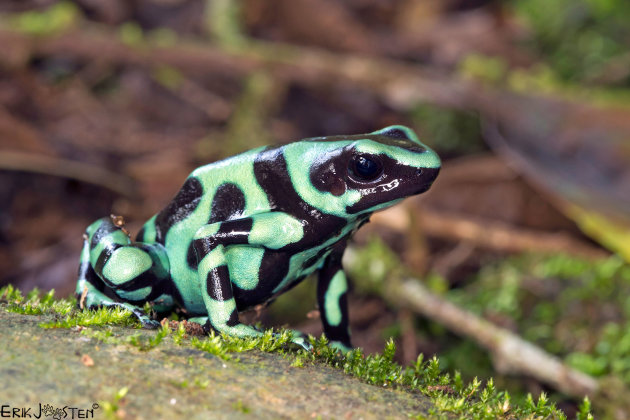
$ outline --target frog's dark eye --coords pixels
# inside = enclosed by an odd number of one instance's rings
[[[351,174],[358,180],[363,181],[369,181],[378,178],[381,174],[383,169],[382,164],[377,157],[369,155],[355,155],[350,163],[349,170]]]

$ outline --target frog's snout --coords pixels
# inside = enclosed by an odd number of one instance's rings
[[[419,188],[416,194],[419,194],[427,191],[431,186],[437,177],[440,171],[440,167],[435,168],[418,168],[416,171],[416,175],[418,178],[418,184]]]

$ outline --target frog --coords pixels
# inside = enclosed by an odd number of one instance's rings
[[[158,318],[173,313],[202,325],[206,333],[216,332],[238,337],[257,337],[264,333],[260,329],[240,322],[239,313],[268,303],[317,271],[317,302],[324,333],[332,347],[345,352],[352,348],[348,309],[348,280],[342,265],[342,256],[352,235],[368,221],[373,212],[395,205],[405,198],[428,191],[442,167],[439,156],[420,140],[413,130],[403,125],[394,125],[367,134],[314,137],[278,146],[264,146],[194,169],[172,200],[143,224],[133,241],[121,216],[101,218],[87,227],[80,257],[76,294],[81,309],[117,306],[130,310],[145,328],[159,328]],[[290,343],[307,350],[312,349],[309,340],[301,333],[293,332]]]

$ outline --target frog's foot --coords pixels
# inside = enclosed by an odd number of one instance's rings
[[[134,314],[141,324],[143,328],[148,329],[157,329],[161,327],[161,323],[160,322],[149,317],[142,309],[126,303],[122,303],[118,305],[129,310]]]
[[[345,344],[340,341],[330,341],[328,346],[334,349],[343,354],[345,354],[353,350],[353,347],[349,346]]]
[[[191,322],[198,324],[199,324],[203,327],[205,332],[208,333],[210,332],[209,327],[209,321],[208,317],[192,317],[187,319],[186,320],[186,321]]]
[[[208,316],[202,316],[200,317],[193,317],[185,319],[187,322],[197,324],[201,326],[204,335],[208,335],[214,332],[220,334],[221,331],[213,327]]]
[[[265,333],[255,327],[239,323],[232,326],[225,325],[219,329],[212,327],[209,317],[193,317],[186,320],[189,322],[193,322],[201,325],[205,333],[208,334],[213,331],[218,333],[222,333],[240,338],[259,337]],[[312,347],[306,335],[296,330],[289,330],[292,336],[290,346],[301,348],[307,351],[312,351]],[[274,337],[280,338],[280,334],[274,333]]]
[[[292,335],[291,341],[292,345],[305,350],[309,352],[313,351],[313,348],[307,336],[303,333],[299,331],[290,329],[292,330],[289,330]]]
[[[81,309],[96,309],[102,307],[118,307],[123,308],[131,312],[139,321],[143,328],[152,329],[160,328],[160,323],[152,319],[140,308],[129,303],[116,301],[106,295],[85,279],[80,278],[77,284],[76,292],[77,298],[77,306]]]

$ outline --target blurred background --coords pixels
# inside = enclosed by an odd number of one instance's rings
[[[124,216],[131,233],[169,202],[193,168],[264,144],[282,144],[306,137],[370,132],[391,124],[409,125],[444,159],[443,170],[431,191],[377,215],[358,233],[345,261],[354,285],[350,305],[354,343],[369,352],[381,351],[388,337],[395,337],[399,362],[413,362],[419,353],[438,356],[445,371],[460,371],[465,380],[494,378],[499,387],[509,389],[514,401],[546,392],[571,418],[584,394],[514,367],[477,336],[455,328],[426,308],[421,310],[392,292],[401,279],[412,278],[424,285],[434,303],[451,302],[470,319],[484,320],[537,346],[546,354],[597,381],[589,390],[598,418],[627,418],[630,380],[630,23],[630,3],[623,0],[277,0],[264,2],[252,0],[1,0],[0,5],[0,286],[13,284],[23,290],[54,288],[60,297],[73,294],[82,232],[94,220],[112,213]],[[316,335],[322,332],[315,310],[315,281],[306,281],[267,309],[249,314],[249,320],[269,326],[288,325]]]

